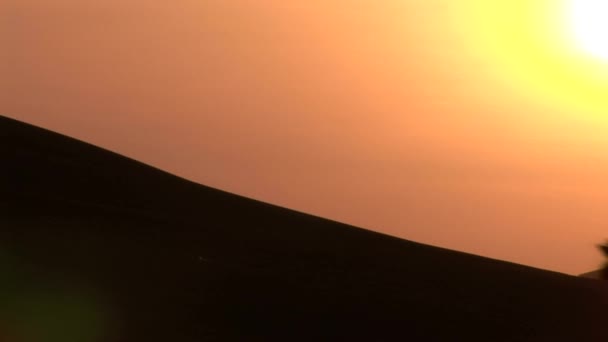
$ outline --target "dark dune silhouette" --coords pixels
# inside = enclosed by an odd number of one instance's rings
[[[0,273],[34,293],[48,293],[78,291],[96,294],[95,311],[104,317],[95,334],[102,341],[532,341],[608,341],[608,288],[603,282],[556,273],[411,242],[252,200],[193,183],[88,144],[7,118],[0,118],[0,191]],[[69,329],[79,329],[76,319]]]

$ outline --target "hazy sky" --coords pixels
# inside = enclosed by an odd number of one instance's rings
[[[276,204],[417,241],[549,269],[578,274],[598,267],[601,260],[593,245],[608,237],[608,152],[608,126],[607,65],[583,53],[569,35],[567,0],[174,0],[3,0],[0,4],[0,113],[82,139],[204,184]]]

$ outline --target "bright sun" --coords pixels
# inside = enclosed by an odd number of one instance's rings
[[[574,38],[579,47],[595,57],[608,61],[608,0],[571,0],[570,15]]]

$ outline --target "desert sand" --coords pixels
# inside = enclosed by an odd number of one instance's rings
[[[0,312],[0,326],[7,331],[6,336],[64,336],[65,341],[138,341],[568,341],[608,341],[608,285],[602,281],[571,276],[408,241],[271,205],[200,185],[86,143],[7,118],[0,117],[0,276],[3,280],[0,299],[8,303]]]

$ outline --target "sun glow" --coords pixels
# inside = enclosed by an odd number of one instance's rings
[[[608,61],[608,1],[604,0],[573,0],[570,8],[571,20],[574,38],[579,47],[588,53],[594,56]]]
[[[461,40],[467,48],[465,53],[478,61],[478,77],[485,77],[484,82],[494,82],[504,90],[501,96],[513,95],[513,101],[533,103],[541,111],[552,113],[551,121],[563,116],[567,120],[608,124],[608,98],[606,94],[608,83],[608,0],[500,0],[495,1],[471,0],[470,7],[455,9],[454,13],[460,12],[458,20]],[[535,114],[536,121],[546,121],[550,118]],[[487,96],[484,90],[479,96]]]

